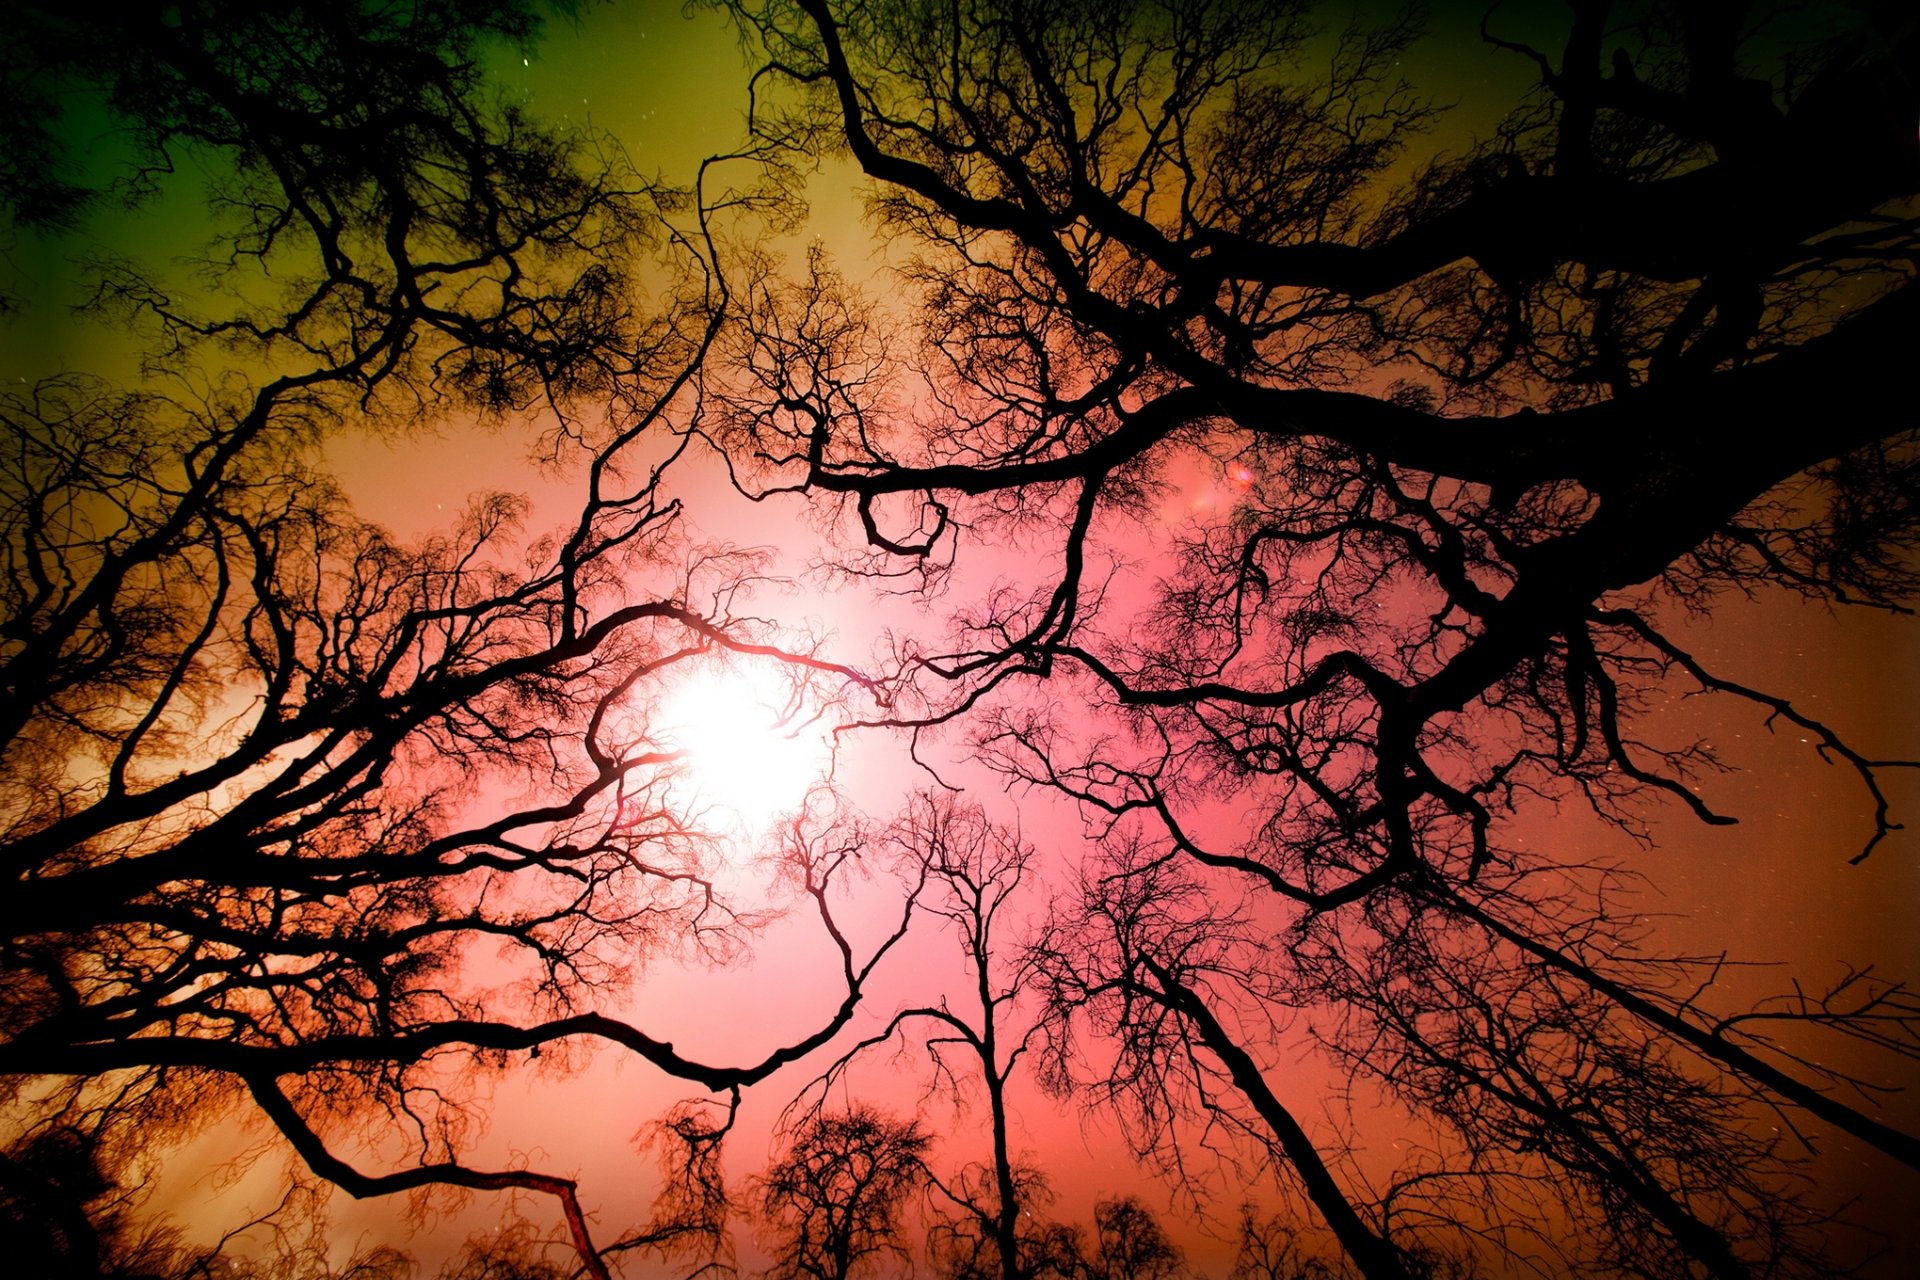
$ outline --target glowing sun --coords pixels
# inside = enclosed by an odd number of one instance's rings
[[[762,833],[778,816],[799,806],[809,789],[826,774],[831,764],[830,730],[803,691],[796,693],[791,681],[765,663],[706,667],[682,679],[660,704],[655,740],[685,753],[679,776],[692,788],[691,812],[705,811],[704,826],[731,819],[746,834]]]

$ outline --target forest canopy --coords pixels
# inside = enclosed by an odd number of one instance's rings
[[[1914,884],[1911,652],[1920,480],[1910,359],[1920,327],[1920,26],[1898,4],[1512,4],[1422,13],[1301,3],[723,0],[679,14],[501,0],[195,2],[99,12],[25,3],[0,61],[7,355],[0,370],[0,914],[0,1240],[48,1275],[679,1275],[1036,1277],[1900,1274],[1917,1258],[1896,1205],[1920,1192],[1920,1009],[1900,922]],[[675,70],[667,22],[706,32],[737,69],[692,91],[702,146],[679,160],[647,113],[588,107],[589,50],[638,103]],[[238,1216],[165,1202],[169,1161],[196,1146],[270,1189]],[[1883,637],[1872,671],[1779,652],[1807,608],[1829,635]],[[597,1182],[565,1134],[600,1115],[637,1140]],[[1839,903],[1839,938],[1753,924],[1793,901]],[[332,1190],[396,1209],[346,1247]],[[1094,1186],[1069,1149],[1097,1130],[1121,1156]],[[505,1225],[457,1246],[419,1224],[467,1214]],[[1710,846],[1743,884],[1689,882]]]

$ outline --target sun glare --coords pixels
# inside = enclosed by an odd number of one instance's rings
[[[710,667],[691,675],[666,696],[660,707],[655,740],[686,753],[681,775],[691,788],[692,812],[706,811],[703,824],[710,828],[730,820],[743,834],[763,833],[778,816],[799,806],[809,789],[825,775],[831,764],[830,732],[807,699],[794,699],[789,681],[762,664]]]

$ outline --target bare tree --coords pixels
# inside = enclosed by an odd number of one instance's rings
[[[1380,1079],[1423,1111],[1442,1117],[1464,1141],[1476,1168],[1528,1179],[1548,1168],[1556,1185],[1573,1190],[1560,1199],[1606,1263],[1627,1272],[1717,1275],[1818,1275],[1828,1270],[1821,1216],[1805,1206],[1805,1184],[1787,1134],[1756,1132],[1739,1077],[1704,1073],[1684,1043],[1643,1035],[1631,1016],[1589,985],[1417,909],[1403,914],[1385,897],[1373,902],[1368,927],[1394,936],[1391,948],[1343,939],[1322,949],[1318,935],[1298,947],[1304,982],[1331,998],[1346,1023],[1332,1039],[1359,1075]],[[1658,985],[1657,961],[1637,975],[1645,989]],[[1590,937],[1620,928],[1608,918],[1581,930]],[[1616,962],[1633,959],[1633,948],[1614,937]],[[1673,965],[1669,981],[1685,981],[1687,966]]]
[[[1116,842],[1105,861],[1083,870],[1078,901],[1066,899],[1033,950],[1048,992],[1044,1075],[1052,1090],[1129,1118],[1133,1146],[1171,1174],[1188,1181],[1182,1127],[1248,1141],[1275,1169],[1288,1171],[1361,1274],[1372,1280],[1406,1280],[1406,1242],[1395,1241],[1360,1189],[1337,1168],[1342,1150],[1329,1151],[1300,1118],[1304,1099],[1287,1099],[1260,1050],[1278,1040],[1272,1032],[1288,1007],[1287,968],[1266,956],[1246,920],[1219,906],[1200,882],[1164,851],[1133,841]],[[1114,1049],[1113,1064],[1090,1072],[1080,1064],[1097,1058],[1083,1048],[1088,1031]]]
[[[944,1178],[927,1171],[945,1206],[936,1206],[928,1228],[930,1245],[944,1274],[1014,1279],[1035,1274],[1042,1218],[1034,1216],[1049,1198],[1043,1174],[1022,1164],[1012,1148],[1009,1091],[1039,1029],[1036,1020],[1023,1015],[1033,970],[1020,950],[1021,890],[1038,868],[1039,852],[1021,836],[988,820],[981,808],[949,794],[922,792],[910,797],[901,814],[886,827],[879,841],[921,885],[914,907],[923,919],[935,920],[959,949],[964,991],[897,1010],[882,1029],[854,1044],[834,1060],[806,1091],[817,1109],[862,1059],[891,1044],[901,1055],[917,1044],[933,1076],[929,1088],[950,1095],[956,1109],[976,1079],[984,1096],[989,1138],[987,1157]]]
[[[1262,1219],[1257,1217],[1253,1204],[1244,1204],[1241,1209],[1235,1258],[1227,1280],[1330,1280],[1339,1273],[1336,1266],[1302,1248],[1290,1223],[1279,1215]]]
[[[1089,1262],[1087,1274],[1100,1280],[1133,1280],[1177,1280],[1187,1274],[1183,1253],[1167,1236],[1152,1213],[1134,1196],[1122,1196],[1097,1202],[1094,1211],[1097,1252]]]
[[[968,947],[978,1009],[923,1003],[888,1031],[934,1026],[935,1068],[1005,1085],[1026,1045],[1003,1020],[1031,975],[1045,976],[1047,1081],[1124,1107],[1132,1137],[1178,1176],[1190,1126],[1288,1177],[1363,1275],[1413,1276],[1467,1235],[1517,1226],[1521,1182],[1580,1230],[1556,1264],[1732,1276],[1817,1267],[1819,1216],[1799,1199],[1794,1139],[1836,1130],[1915,1170],[1920,1146],[1877,1101],[1920,1053],[1920,1008],[1864,961],[1828,988],[1728,1003],[1714,974],[1638,930],[1619,870],[1513,838],[1530,811],[1569,802],[1642,839],[1651,802],[1726,826],[1693,782],[1715,759],[1649,714],[1679,693],[1708,692],[1790,727],[1860,783],[1860,860],[1897,832],[1883,760],[1785,696],[1741,682],[1688,649],[1675,620],[1763,590],[1904,612],[1920,533],[1915,436],[1904,370],[1915,326],[1920,33],[1890,4],[1831,10],[1816,44],[1752,5],[1571,2],[1552,49],[1520,42],[1495,10],[1481,36],[1538,73],[1535,91],[1470,145],[1413,151],[1440,114],[1401,78],[1412,22],[1319,31],[1304,4],[739,1],[726,5],[758,55],[749,151],[768,181],[717,193],[641,180],[613,147],[490,101],[477,66],[484,40],[531,38],[525,4],[258,5],[198,0],[124,21],[27,4],[0,59],[0,194],[18,227],[61,226],[86,211],[85,182],[46,165],[61,103],[90,92],[115,113],[136,158],[116,190],[138,198],[176,170],[206,173],[215,246],[194,297],[119,261],[99,264],[96,305],[148,341],[138,388],[67,373],[6,390],[0,482],[1,1071],[19,1128],[105,1146],[229,1102],[270,1120],[312,1170],[359,1196],[444,1184],[554,1196],[582,1267],[603,1277],[621,1250],[716,1238],[725,1199],[716,1156],[741,1090],[834,1041],[926,899]],[[803,812],[777,846],[776,876],[829,942],[839,970],[810,1033],[707,1063],[603,1008],[653,956],[678,948],[724,958],[745,939],[673,794],[674,753],[649,733],[652,699],[675,672],[720,654],[771,659],[822,690],[886,694],[877,722],[917,735],[955,724],[1007,779],[1069,795],[1100,834],[1044,937],[1009,969],[988,924],[1029,865],[956,816],[908,818],[964,838],[860,949],[834,911],[870,830]],[[675,1112],[661,1132],[683,1173],[649,1223],[597,1240],[571,1178],[468,1164],[471,1076],[598,1042],[720,1096],[718,1113]],[[753,557],[690,546],[664,478],[703,432],[751,496],[793,495],[850,535],[839,568],[928,599],[996,545],[1020,553],[872,678],[747,614]],[[578,514],[545,540],[523,537],[515,499],[483,496],[453,530],[409,546],[356,517],[315,464],[316,445],[353,424],[408,431],[454,411],[519,421],[581,474]],[[724,252],[720,221],[780,205],[783,168],[838,149],[868,174],[880,229],[908,245],[917,324],[857,297],[818,251],[790,281],[766,251]],[[1294,1027],[1376,1094],[1415,1109],[1458,1147],[1374,1191],[1281,1069],[1280,1039]],[[951,1185],[1006,1272],[1087,1264],[1068,1227],[1022,1242],[1008,1216],[1031,1199],[997,1122],[991,1170]],[[869,1118],[900,1154],[865,1236],[898,1257],[900,1196],[924,1171],[924,1134]],[[1215,478],[1216,505],[1170,531],[1157,504],[1182,472]],[[1801,1033],[1879,1054],[1887,1073],[1829,1062]],[[1090,1078],[1071,1049],[1092,1032],[1120,1069]],[[509,978],[483,984],[469,958],[499,949]],[[832,1236],[789,1197],[807,1250]]]
[[[0,957],[0,1065],[14,1126],[147,1144],[236,1102],[272,1123],[311,1170],[359,1197],[440,1185],[555,1196],[582,1267],[604,1278],[607,1251],[713,1238],[699,1214],[596,1243],[573,1180],[533,1169],[470,1165],[472,1076],[597,1042],[737,1103],[739,1090],[824,1042],[850,1017],[875,956],[856,956],[832,920],[830,864],[805,863],[791,883],[840,951],[845,988],[798,1043],[742,1047],[740,1063],[701,1063],[602,1007],[651,958],[674,949],[724,959],[745,935],[705,871],[705,839],[676,809],[674,749],[654,739],[649,714],[667,678],[715,654],[771,660],[836,687],[864,680],[740,611],[754,557],[692,546],[661,480],[685,447],[689,386],[724,309],[697,200],[689,228],[668,217],[687,195],[639,178],[612,149],[495,103],[477,65],[485,41],[530,39],[539,19],[528,5],[237,5],[213,0],[132,16],[26,6],[10,16],[7,109],[17,112],[86,90],[109,102],[136,155],[121,190],[137,195],[176,167],[208,174],[212,289],[181,297],[122,262],[103,266],[97,306],[128,319],[151,344],[139,388],[62,374],[0,397],[0,847],[8,870]],[[483,495],[453,529],[409,545],[356,516],[316,462],[318,445],[344,429],[428,430],[454,412],[521,421],[581,477],[578,512],[550,537],[523,534],[521,499]],[[0,189],[30,222],[47,204],[11,178]],[[657,310],[639,309],[641,274],[653,272]],[[725,1124],[679,1136],[710,1148]],[[500,951],[484,976],[467,961]]]
[[[898,1121],[862,1103],[842,1114],[818,1113],[809,1117],[793,1135],[786,1152],[757,1180],[756,1191],[765,1215],[776,1233],[770,1277],[842,1280],[904,1262],[909,1256],[901,1216],[926,1175],[923,1158],[933,1139],[914,1121]]]
[[[1883,783],[1913,761],[1878,759],[1790,700],[1719,673],[1680,641],[1674,619],[1762,589],[1905,612],[1917,535],[1913,420],[1864,408],[1902,397],[1897,370],[1915,324],[1916,34],[1887,8],[1829,15],[1833,39],[1799,46],[1748,5],[1570,4],[1553,50],[1508,40],[1496,10],[1483,35],[1539,71],[1537,91],[1465,153],[1420,160],[1408,146],[1436,116],[1395,69],[1419,33],[1406,23],[1319,33],[1300,6],[793,3],[731,5],[765,55],[755,123],[767,140],[814,147],[825,133],[872,178],[878,225],[917,246],[918,332],[889,340],[820,263],[798,282],[755,281],[730,350],[752,353],[710,428],[755,494],[800,490],[847,507],[854,570],[938,586],[965,557],[1018,538],[1025,577],[954,613],[946,636],[898,652],[908,694],[888,721],[916,732],[966,719],[985,758],[1016,780],[1063,791],[1142,852],[1100,872],[1112,942],[1047,950],[1058,991],[1119,1038],[1148,1141],[1164,1133],[1147,1099],[1183,1095],[1283,1155],[1362,1272],[1401,1275],[1416,1248],[1338,1177],[1274,1090],[1264,1028],[1312,1012],[1334,1051],[1480,1145],[1523,1140],[1568,1204],[1599,1204],[1603,1256],[1644,1228],[1657,1252],[1632,1264],[1730,1275],[1807,1261],[1789,1147],[1750,1137],[1752,1106],[1780,1108],[1920,1168],[1914,1138],[1810,1056],[1751,1040],[1756,1010],[1695,999],[1679,965],[1634,934],[1610,873],[1562,850],[1520,849],[1511,826],[1534,805],[1573,801],[1638,837],[1649,800],[1725,826],[1693,784],[1712,752],[1651,728],[1648,710],[1688,691],[1729,697],[1798,732],[1859,780],[1864,816],[1856,861],[1896,830]],[[1435,1073],[1411,1092],[1411,1057],[1334,1029],[1344,1006],[1366,1021],[1426,980],[1462,1001],[1507,1001],[1539,1033],[1495,1057],[1548,1085],[1524,1140],[1490,1062],[1425,1039],[1427,1009],[1393,1035]],[[1882,1049],[1890,1083],[1913,1057],[1913,1012],[1896,979],[1774,1009]],[[1174,467],[1211,470],[1224,499],[1177,536],[1153,588],[1124,581],[1133,542],[1157,538],[1155,498]],[[1198,900],[1184,918],[1156,921],[1138,889],[1180,863]],[[1479,1054],[1517,1029],[1458,1005]]]

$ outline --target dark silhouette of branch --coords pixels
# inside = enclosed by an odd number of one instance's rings
[[[1806,1265],[1809,1234],[1789,1153],[1742,1134],[1747,1104],[1812,1115],[1910,1165],[1914,1140],[1882,1113],[1868,1082],[1761,1038],[1757,1009],[1710,1015],[1669,988],[1698,967],[1641,952],[1605,873],[1574,859],[1543,902],[1556,852],[1516,851],[1510,830],[1540,806],[1572,800],[1643,843],[1655,800],[1709,826],[1735,824],[1698,786],[1719,759],[1650,714],[1696,690],[1757,704],[1851,769],[1871,813],[1862,858],[1900,830],[1887,777],[1913,762],[1858,749],[1838,725],[1694,658],[1673,619],[1768,590],[1901,611],[1912,591],[1914,421],[1863,407],[1903,399],[1901,362],[1915,326],[1917,44],[1912,27],[1865,16],[1813,47],[1744,6],[1570,5],[1553,48],[1512,40],[1495,11],[1482,34],[1538,71],[1535,94],[1463,151],[1422,161],[1411,142],[1437,114],[1395,70],[1419,33],[1405,22],[1319,34],[1296,7],[959,4],[934,12],[801,0],[727,6],[762,60],[754,126],[765,140],[832,137],[873,183],[876,225],[913,245],[914,353],[819,262],[800,286],[763,278],[729,341],[743,361],[713,432],[749,493],[804,493],[847,512],[845,572],[944,591],[973,558],[999,578],[939,636],[897,649],[897,701],[877,722],[915,730],[965,724],[982,760],[1013,781],[1069,795],[1096,830],[1153,849],[1104,872],[1111,904],[1182,865],[1196,876],[1194,919],[1232,920],[1245,893],[1273,914],[1270,937],[1223,945],[1198,983],[1163,939],[1148,949],[1159,974],[1118,946],[1059,961],[1058,986],[1129,1009],[1100,1024],[1125,1045],[1136,1140],[1166,1152],[1170,1095],[1267,1143],[1304,1142],[1267,1103],[1257,1030],[1279,1009],[1379,1009],[1367,1024],[1422,1064],[1397,1076],[1355,1048],[1344,1064],[1473,1137],[1475,1155],[1518,1141],[1547,1161],[1521,1169],[1488,1157],[1465,1174],[1545,1178],[1619,1257],[1636,1231],[1714,1274]],[[1537,1057],[1499,1043],[1505,1025],[1449,1043],[1371,983],[1425,966],[1460,990],[1455,1019],[1506,993],[1568,992]],[[1768,1006],[1900,1060],[1907,1035],[1897,974],[1872,998]],[[1329,1174],[1310,1196],[1358,1266],[1407,1265]],[[1595,1114],[1552,1079],[1578,1035],[1592,1034],[1619,1101]],[[1771,1167],[1780,1188],[1726,1177],[1724,1198],[1693,1205],[1690,1167],[1639,1150],[1691,1142],[1714,1170]],[[1417,945],[1428,917],[1509,967],[1466,972]],[[1321,936],[1359,978],[1315,987],[1300,967]],[[1167,476],[1199,473],[1193,517],[1169,528]],[[1639,1119],[1657,1099],[1671,1105],[1664,1129]],[[1398,929],[1363,948],[1360,920]]]
[[[464,1090],[478,1075],[570,1045],[601,1044],[729,1097],[834,1038],[906,921],[870,955],[856,953],[832,914],[839,856],[789,855],[795,891],[838,951],[841,989],[794,1044],[743,1045],[739,1064],[700,1062],[602,1008],[655,956],[735,952],[756,923],[715,890],[710,839],[686,812],[677,752],[651,724],[663,689],[700,662],[768,662],[797,685],[885,696],[872,679],[742,611],[758,557],[691,543],[664,477],[686,452],[699,375],[727,303],[711,255],[723,199],[673,221],[686,196],[635,173],[610,141],[545,124],[496,99],[479,66],[490,41],[530,42],[541,22],[533,5],[250,5],[211,0],[144,14],[90,14],[31,4],[17,14],[0,111],[58,110],[50,84],[105,101],[133,151],[121,194],[154,200],[160,176],[185,166],[205,175],[213,243],[204,290],[182,297],[123,261],[99,264],[96,308],[151,340],[137,390],[75,373],[10,388],[0,400],[0,847],[9,879],[0,916],[0,1074],[73,1080],[38,1109],[102,1135],[161,1136],[177,1097],[247,1098],[316,1173],[363,1197],[433,1185],[536,1192],[557,1202],[587,1273],[604,1276],[622,1250],[721,1237],[685,1184],[681,1218],[594,1240],[573,1181],[534,1170],[480,1170],[460,1155],[478,1116]],[[358,517],[319,461],[324,444],[353,429],[428,434],[458,414],[516,422],[578,480],[578,505],[548,537],[525,531],[526,499],[483,493],[454,525],[411,544]],[[369,1171],[336,1145],[344,1132],[418,1134],[415,1162]],[[81,205],[7,168],[0,198],[44,225]],[[695,1169],[719,1136],[694,1135],[683,1154]],[[482,948],[501,957],[485,980],[468,964]],[[22,124],[30,140],[58,130],[43,118]],[[641,281],[668,284],[643,311]]]

